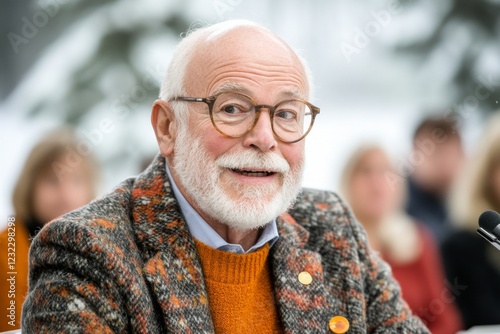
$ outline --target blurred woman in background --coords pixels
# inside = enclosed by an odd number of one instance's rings
[[[442,251],[447,277],[450,282],[456,281],[464,288],[456,300],[467,328],[478,325],[500,324],[500,252],[479,236],[476,232],[478,225],[478,217],[484,210],[494,210],[500,213],[500,115],[496,115],[490,122],[476,149],[475,157],[469,161],[455,188],[450,205],[452,217],[457,229],[442,245]]]
[[[0,297],[0,332],[20,328],[19,324],[23,302],[27,292],[28,268],[28,253],[31,241],[38,231],[48,222],[61,215],[86,204],[95,197],[97,186],[97,166],[95,160],[89,155],[77,156],[79,142],[72,131],[66,128],[62,128],[51,132],[39,141],[30,152],[13,190],[13,203],[15,223],[14,229],[6,229],[0,233],[0,243],[3,255],[0,260]],[[14,271],[9,267],[7,249],[15,246],[15,266]],[[13,293],[7,278],[11,277],[7,272],[15,272],[15,290]],[[11,235],[15,235],[15,245],[7,239]],[[15,300],[15,311],[9,310],[12,300]],[[16,320],[11,322],[13,313]]]
[[[394,276],[401,286],[402,295],[414,313],[424,321],[433,334],[454,334],[462,327],[458,312],[453,302],[442,296],[450,294],[444,284],[444,273],[437,247],[430,233],[404,213],[403,208],[405,188],[404,179],[396,174],[393,165],[384,150],[376,146],[367,146],[358,149],[352,156],[345,167],[341,183],[341,187],[343,194],[350,205],[356,217],[365,228],[369,243],[374,250],[380,253],[381,257],[392,266]]]

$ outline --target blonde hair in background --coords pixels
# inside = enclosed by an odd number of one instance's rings
[[[41,139],[31,150],[23,166],[13,190],[12,202],[15,214],[17,219],[24,222],[34,219],[33,206],[33,194],[35,185],[40,176],[51,168],[53,162],[64,157],[68,153],[68,149],[76,149],[78,143],[78,139],[71,128],[63,127],[50,132]],[[83,161],[89,173],[90,186],[91,192],[94,198],[97,191],[98,177],[96,160],[91,155],[87,155]]]
[[[364,156],[373,150],[381,149],[378,146],[369,144],[364,144],[353,151],[348,160],[342,171],[341,176],[340,182],[339,193],[345,198],[348,203],[352,200],[351,194],[349,190],[349,184],[357,168]]]
[[[394,173],[394,171],[387,171],[385,177],[389,187],[396,192],[397,200],[392,211],[387,213],[382,219],[374,237],[379,240],[381,248],[380,251],[389,256],[392,261],[403,264],[410,262],[416,258],[420,253],[422,249],[416,224],[402,209],[404,203],[406,199],[405,189],[406,185],[402,177],[398,177],[398,181],[390,180],[390,173]],[[352,206],[353,199],[352,194],[349,188],[351,180],[356,174],[365,157],[371,153],[376,152],[384,155],[392,168],[395,169],[394,163],[387,152],[380,146],[373,144],[366,144],[357,148],[350,157],[342,173],[340,185],[340,191],[350,206]],[[361,220],[360,223],[365,224]],[[392,182],[399,182],[395,184]]]
[[[469,159],[463,171],[459,177],[453,189],[450,201],[450,212],[453,222],[456,226],[461,228],[475,231],[478,227],[477,221],[480,214],[486,210],[491,210],[500,211],[500,203],[494,203],[492,184],[491,179],[492,175],[496,168],[500,168],[500,114],[497,114],[488,120],[484,133],[476,148],[474,156]]]
[[[404,190],[406,184],[402,176],[397,174],[394,162],[384,148],[376,144],[364,144],[355,149],[349,158],[341,174],[340,187],[339,193],[349,202],[351,200],[350,196],[351,196],[349,189],[349,183],[363,159],[371,152],[379,152],[385,155],[394,170],[387,172],[390,173],[386,175],[387,182],[391,184],[395,192],[399,190],[394,188],[395,184],[401,183],[401,190]],[[402,191],[400,195],[400,203],[402,206],[406,198],[404,191]]]

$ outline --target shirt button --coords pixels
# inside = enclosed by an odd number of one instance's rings
[[[306,271],[304,271],[299,273],[298,278],[299,282],[304,285],[309,285],[312,281],[313,280],[311,274]]]
[[[349,327],[349,323],[347,319],[345,317],[341,316],[335,316],[330,319],[329,323],[329,327],[331,331],[331,332],[339,334],[345,333],[348,331]]]

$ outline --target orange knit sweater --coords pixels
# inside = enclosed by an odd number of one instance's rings
[[[196,240],[196,245],[201,261],[206,283],[211,313],[216,333],[280,333],[281,331],[271,278],[270,267],[268,263],[269,245],[265,245],[258,250],[248,254],[238,254],[214,249]]]
[[[15,230],[7,228],[0,232],[0,253],[2,257],[0,259],[0,332],[9,331],[20,328],[20,321],[23,302],[28,290],[28,255],[30,244],[29,233],[27,228],[20,221],[16,221],[15,226]],[[15,246],[15,268],[9,269],[8,255],[12,246]],[[9,243],[9,232],[15,235],[15,244]],[[13,286],[6,280],[15,276],[15,278]],[[13,301],[15,302],[15,310],[9,310]],[[14,271],[17,274],[7,274]],[[12,289],[14,293],[8,292]],[[14,322],[14,326],[10,325]]]

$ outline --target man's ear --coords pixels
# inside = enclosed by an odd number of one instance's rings
[[[173,153],[177,129],[175,120],[174,113],[169,103],[161,99],[157,99],[153,104],[152,108],[151,121],[157,140],[160,150],[161,154],[165,157],[169,156]]]

